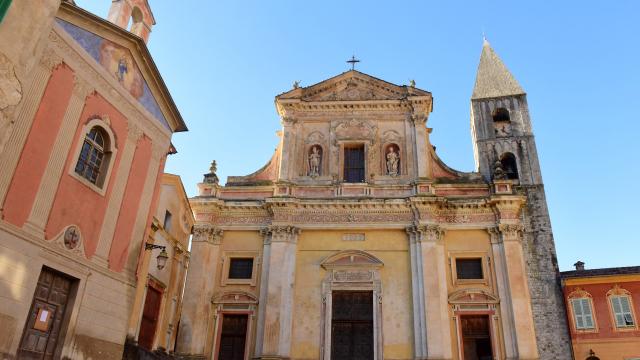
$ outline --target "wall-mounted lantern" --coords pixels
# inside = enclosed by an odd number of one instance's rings
[[[166,251],[166,246],[156,245],[148,243],[145,243],[145,250],[161,249],[161,251],[157,257],[156,256],[158,270],[162,270],[166,265],[167,260],[168,258],[168,254]]]

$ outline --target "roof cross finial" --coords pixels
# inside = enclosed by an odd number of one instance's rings
[[[351,65],[352,69],[352,71],[355,70],[355,64],[360,62],[360,60],[356,59],[354,54],[351,59],[345,62],[352,64]]]

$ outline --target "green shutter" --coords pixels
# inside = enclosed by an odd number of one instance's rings
[[[0,0],[0,23],[3,20],[12,1],[13,0]]]

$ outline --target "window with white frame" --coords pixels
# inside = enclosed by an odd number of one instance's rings
[[[595,328],[593,318],[591,304],[589,298],[573,298],[571,302],[573,310],[575,326],[577,330],[589,330]]]
[[[75,168],[76,173],[98,187],[102,187],[109,159],[109,138],[105,131],[100,126],[95,126],[86,134],[77,162]]]
[[[628,295],[617,295],[615,296],[610,296],[610,300],[615,321],[616,327],[621,328],[632,327],[636,326],[635,325],[631,308],[631,303]]]

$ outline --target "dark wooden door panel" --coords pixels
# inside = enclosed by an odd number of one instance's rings
[[[138,339],[138,344],[142,347],[148,350],[152,349],[154,339],[157,325],[162,297],[162,292],[152,286],[148,286],[147,293],[145,301]]]
[[[235,315],[225,314],[223,317],[222,330],[220,338],[220,343],[218,355],[218,360],[244,360],[245,354],[246,334],[248,319],[248,315]]]
[[[368,360],[373,359],[373,296],[372,292],[366,291],[337,291],[332,294],[332,323],[331,346],[331,358],[337,360]]]
[[[24,359],[53,359],[61,337],[60,331],[69,298],[72,283],[72,279],[48,269],[43,269],[38,281],[31,307],[28,320],[23,333],[19,350],[19,358]]]

